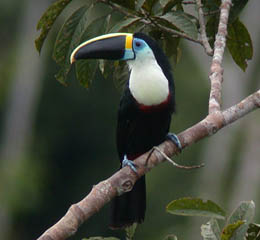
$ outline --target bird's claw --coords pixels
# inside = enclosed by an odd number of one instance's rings
[[[180,141],[176,134],[172,133],[168,133],[166,138],[170,140],[175,144],[179,151],[180,153],[182,150],[182,146]]]
[[[130,160],[129,161],[126,155],[125,155],[123,160],[122,163],[122,167],[128,166],[136,173],[137,173],[136,164],[134,164],[134,162]]]

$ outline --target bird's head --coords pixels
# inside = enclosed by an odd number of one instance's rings
[[[156,42],[144,33],[111,33],[88,40],[79,45],[72,53],[70,59],[71,63],[81,59],[97,59],[120,60],[126,60],[131,71],[129,82],[129,87],[132,94],[138,102],[147,105],[154,105],[163,101],[169,96],[169,88],[174,96],[174,87],[173,78],[171,72],[171,68],[167,58]]]
[[[154,58],[154,51],[156,51],[156,47],[154,41],[144,34],[140,33],[133,34],[131,33],[111,33],[113,34],[108,34],[97,37],[86,41],[81,44],[72,52],[70,60],[72,63],[80,59],[97,59],[120,60],[138,60],[142,61],[150,58]]]

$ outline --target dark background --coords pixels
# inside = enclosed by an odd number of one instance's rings
[[[120,92],[112,82],[104,79],[98,74],[89,90],[83,89],[75,78],[74,68],[69,77],[69,87],[64,87],[53,78],[58,69],[51,57],[52,49],[58,28],[66,16],[66,12],[60,17],[57,26],[51,33],[40,57],[36,51],[34,45],[37,21],[50,2],[46,1],[22,0],[24,1],[0,1],[0,10],[0,161],[0,239],[18,239],[22,240],[35,239],[65,214],[70,205],[81,200],[91,189],[93,185],[107,178],[115,172],[119,165],[115,145],[115,134],[116,118]],[[161,239],[169,233],[174,233],[181,239],[200,239],[200,225],[208,219],[175,216],[165,213],[165,206],[173,199],[191,196],[213,200],[229,212],[244,200],[254,200],[256,204],[256,222],[260,222],[260,173],[260,133],[259,126],[260,118],[259,111],[255,111],[215,135],[189,147],[174,160],[181,164],[192,165],[204,162],[206,166],[201,170],[183,171],[174,168],[167,163],[162,164],[147,175],[147,189],[148,205],[145,223],[138,228],[136,239]],[[177,97],[177,113],[173,118],[172,131],[177,133],[191,126],[207,115],[208,107],[209,82],[208,77],[210,61],[200,46],[183,40],[182,45],[182,58],[174,69]],[[227,52],[224,62],[223,109],[231,106],[259,88],[260,59],[259,50],[260,41],[259,20],[259,1],[251,0],[240,18],[249,29],[254,45],[254,57],[245,73],[238,69]],[[81,227],[79,231],[72,239],[78,239],[91,236],[122,236],[120,232],[114,232],[108,229],[109,208],[108,205]],[[72,11],[77,4],[76,0],[67,11]]]

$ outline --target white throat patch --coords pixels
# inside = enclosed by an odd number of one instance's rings
[[[167,79],[163,73],[162,69],[158,64],[152,52],[149,52],[149,56],[136,56],[135,60],[128,61],[128,65],[131,71],[129,82],[130,91],[138,103],[148,106],[157,105],[165,101],[169,94],[169,84]]]

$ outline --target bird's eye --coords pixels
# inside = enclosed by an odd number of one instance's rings
[[[136,47],[141,47],[141,45],[142,45],[140,41],[136,41],[135,44]]]

